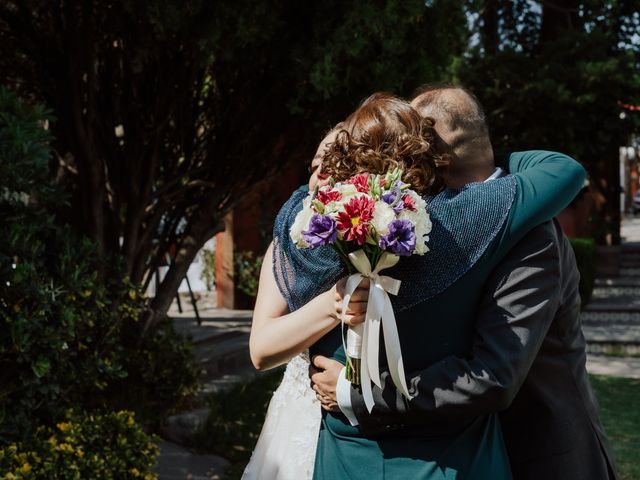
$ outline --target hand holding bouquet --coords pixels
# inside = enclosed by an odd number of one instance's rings
[[[390,372],[396,386],[408,398],[397,328],[388,293],[397,294],[400,285],[399,281],[380,274],[382,270],[394,266],[401,256],[422,255],[428,251],[427,243],[431,225],[425,202],[409,185],[401,180],[403,171],[396,168],[383,175],[359,174],[345,181],[321,187],[306,197],[289,234],[298,248],[316,248],[329,245],[334,248],[351,274],[347,281],[342,312],[346,311],[351,295],[364,277],[370,280],[369,299],[365,322],[348,329],[345,350],[347,357],[347,378],[353,383],[362,384],[364,400],[370,410],[373,405],[370,380],[380,387],[378,360],[379,331],[382,324]]]

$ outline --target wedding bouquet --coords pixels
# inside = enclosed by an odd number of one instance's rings
[[[316,248],[329,245],[334,248],[349,271],[343,305],[343,319],[351,296],[363,278],[370,280],[369,296],[365,322],[348,329],[345,350],[347,357],[347,379],[362,386],[365,401],[370,411],[373,405],[370,381],[380,386],[378,359],[380,325],[382,325],[390,373],[396,386],[408,398],[404,369],[395,319],[388,293],[396,295],[401,282],[380,274],[381,270],[394,266],[402,256],[423,255],[429,250],[427,245],[431,224],[425,200],[401,180],[403,171],[397,168],[383,175],[359,174],[345,181],[320,187],[306,197],[290,231],[290,236],[298,248]]]

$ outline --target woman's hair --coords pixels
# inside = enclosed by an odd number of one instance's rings
[[[449,158],[444,152],[443,146],[433,127],[434,123],[433,119],[423,118],[405,101],[387,93],[375,93],[368,98],[343,122],[336,127],[337,133],[335,141],[328,146],[322,161],[322,171],[330,175],[336,182],[345,180],[359,173],[383,174],[397,166],[403,169],[403,181],[412,185],[413,190],[421,194],[434,193],[443,188],[442,172],[437,169],[448,164]]]

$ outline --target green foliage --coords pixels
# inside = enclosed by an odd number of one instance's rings
[[[592,188],[600,190],[607,202],[594,220],[602,231],[595,239],[601,244],[610,236],[615,243],[619,238],[619,181],[618,148],[628,142],[632,133],[640,128],[640,114],[621,111],[620,102],[637,105],[640,101],[639,44],[633,36],[640,26],[636,0],[624,0],[554,2],[532,2],[524,0],[497,0],[486,4],[484,9],[477,3],[472,4],[471,11],[477,20],[475,30],[481,40],[474,43],[464,62],[456,63],[455,76],[476,94],[485,107],[495,146],[506,150],[540,148],[565,152],[584,164],[590,174]]]
[[[257,295],[259,279],[264,255],[257,255],[253,252],[249,251],[239,251],[234,256],[234,272],[237,289],[251,298],[255,298]]]
[[[201,278],[205,283],[207,290],[210,291],[212,290],[215,284],[215,272],[216,268],[215,255],[215,250],[202,249],[200,253],[202,257],[203,268],[201,274]]]
[[[141,314],[147,306],[140,289],[124,277],[119,259],[104,259],[98,255],[95,244],[78,236],[70,227],[58,225],[50,209],[64,204],[65,198],[49,176],[49,134],[43,127],[47,120],[46,113],[39,107],[29,108],[5,90],[0,89],[0,149],[4,176],[0,176],[0,191],[11,192],[0,199],[0,214],[4,222],[0,235],[0,343],[0,443],[30,437],[38,425],[49,423],[68,407],[99,408],[108,409],[113,406],[142,409],[142,405],[134,403],[140,398],[149,399],[144,407],[145,417],[157,422],[195,383],[195,375],[187,348],[175,334],[167,320],[151,335],[138,344],[142,327]]]
[[[12,192],[0,201],[0,211],[5,222],[0,234],[0,269],[4,281],[0,285],[0,353],[1,375],[0,414],[2,436],[28,435],[41,418],[50,417],[59,403],[77,401],[95,388],[101,389],[107,380],[123,374],[116,361],[118,348],[108,330],[110,325],[102,320],[111,316],[107,298],[96,283],[96,256],[90,242],[77,240],[68,228],[58,229],[42,201],[47,198],[49,205],[60,204],[65,200],[59,191],[49,185],[48,166],[50,155],[47,143],[50,139],[42,124],[48,119],[41,108],[30,109],[5,90],[0,90],[0,132],[3,174],[0,178],[0,190]],[[25,201],[15,201],[16,195]]]
[[[68,412],[63,420],[53,427],[43,426],[39,427],[34,436],[25,442],[13,443],[0,449],[0,480],[81,480],[85,479],[108,480],[131,480],[135,479],[150,480],[157,478],[152,471],[158,452],[152,438],[147,435],[135,421],[132,412],[122,411],[103,415]]]
[[[327,106],[332,112],[329,117],[334,123],[354,108],[358,101],[376,91],[385,90],[408,96],[423,83],[442,80],[453,55],[465,49],[469,33],[466,27],[466,16],[461,2],[445,1],[431,3],[418,0],[375,2],[359,0],[350,2],[324,2],[305,8],[301,15],[308,39],[305,43],[299,43],[293,54],[301,60],[298,70],[302,76],[308,76],[308,83],[302,85],[297,99],[292,105],[315,115],[319,105]]]
[[[197,390],[198,370],[193,358],[191,346],[174,329],[170,317],[164,316],[159,322],[152,335],[141,337],[141,326],[139,322],[129,322],[124,324],[119,334],[124,354],[121,359],[122,370],[126,372],[126,376],[113,381],[105,391],[106,399],[105,406],[109,408],[133,410],[138,418],[146,425],[154,429],[159,428],[166,414],[180,407],[182,401],[190,397]]]
[[[281,166],[310,158],[325,129],[346,117],[362,99],[381,89],[407,95],[423,82],[439,79],[450,65],[452,52],[465,46],[468,36],[463,4],[451,0],[321,1],[277,0],[255,1],[157,0],[145,1],[23,2],[10,0],[0,3],[0,81],[50,106],[59,120],[55,125],[56,147],[68,167],[60,170],[75,197],[74,208],[65,211],[70,220],[98,244],[100,250],[124,255],[126,274],[137,284],[163,263],[171,246],[180,245],[175,259],[150,305],[155,312],[166,312],[191,261],[205,242],[219,230],[224,215],[261,180]]]
[[[257,255],[251,251],[238,251],[234,253],[234,280],[237,289],[250,298],[254,300],[257,295],[259,279],[261,269],[264,255]],[[200,251],[203,258],[203,269],[200,277],[205,281],[208,290],[211,290],[215,282],[216,265],[215,258],[215,251],[205,250]]]
[[[488,113],[492,134],[501,148],[516,148],[523,149],[543,146],[548,149],[568,152],[593,169],[602,168],[602,164],[617,160],[617,147],[626,143],[628,133],[620,119],[619,101],[630,93],[629,58],[625,53],[613,54],[608,40],[598,32],[570,31],[556,40],[551,42],[533,55],[506,50],[491,56],[480,55],[462,67],[460,74],[462,81],[478,94]]]
[[[86,241],[78,241],[68,229],[57,229],[51,224],[34,231],[38,235],[28,243],[28,249],[37,248],[39,255],[31,256],[20,247],[23,243],[19,237],[13,242],[6,242],[5,232],[0,233],[1,250],[12,252],[12,257],[4,256],[0,260],[3,270],[8,271],[6,284],[0,286],[1,303],[0,308],[0,362],[2,363],[0,409],[2,420],[1,435],[28,435],[32,427],[43,419],[49,418],[59,409],[78,403],[93,402],[92,397],[109,383],[126,375],[120,360],[124,353],[118,340],[119,315],[126,303],[114,307],[104,288],[95,279],[96,256],[94,246]]]
[[[595,285],[596,269],[596,250],[594,238],[571,238],[570,242],[574,252],[580,276],[580,281],[579,288],[581,300],[581,306],[583,310],[589,302]]]
[[[0,86],[0,160],[0,201],[19,208],[29,203],[31,194],[36,194],[39,201],[43,203],[48,202],[61,203],[60,193],[48,186],[49,164],[52,159],[48,145],[51,140],[51,135],[45,127],[50,120],[50,113],[40,106],[30,107],[22,103],[8,90]]]

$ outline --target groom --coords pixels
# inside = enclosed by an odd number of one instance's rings
[[[340,376],[343,364],[321,356],[315,356],[311,374],[312,383],[326,410],[339,407],[353,425],[358,425],[364,435],[373,436],[391,432],[401,435],[403,426],[428,421],[436,423],[501,412],[500,419],[514,479],[534,479],[597,480],[617,478],[605,433],[597,416],[596,401],[585,370],[586,346],[579,318],[580,302],[578,290],[579,277],[573,252],[556,221],[537,226],[505,257],[484,286],[482,301],[478,309],[474,342],[467,357],[447,357],[423,370],[409,373],[406,381],[417,390],[417,395],[408,403],[396,390],[386,371],[382,390],[373,385],[376,404],[370,415],[359,391]],[[458,188],[468,183],[489,180],[496,169],[483,111],[477,99],[465,89],[447,85],[426,87],[411,103],[423,116],[435,117],[437,131],[447,145],[453,158],[447,181],[449,187]]]

